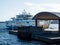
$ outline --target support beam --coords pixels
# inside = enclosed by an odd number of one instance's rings
[[[60,34],[60,18],[59,20],[59,36]]]
[[[37,20],[36,18],[35,22],[36,28],[37,26]]]

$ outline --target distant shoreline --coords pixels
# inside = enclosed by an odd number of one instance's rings
[[[1,23],[5,23],[5,21],[1,21],[3,22],[0,22]]]

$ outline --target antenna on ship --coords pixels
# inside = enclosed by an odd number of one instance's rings
[[[27,13],[25,9],[24,9],[22,13],[22,14],[26,15]]]
[[[28,13],[29,15],[31,14],[29,13]]]

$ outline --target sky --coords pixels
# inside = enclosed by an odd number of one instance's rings
[[[11,19],[13,17],[17,17],[15,16],[22,13],[24,9],[29,13],[34,16],[35,15],[39,12],[45,12],[43,11],[54,12],[60,12],[60,0],[0,0],[0,21],[7,21]]]

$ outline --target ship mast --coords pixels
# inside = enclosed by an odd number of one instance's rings
[[[24,15],[28,14],[27,13],[25,10],[25,8],[22,13]]]

